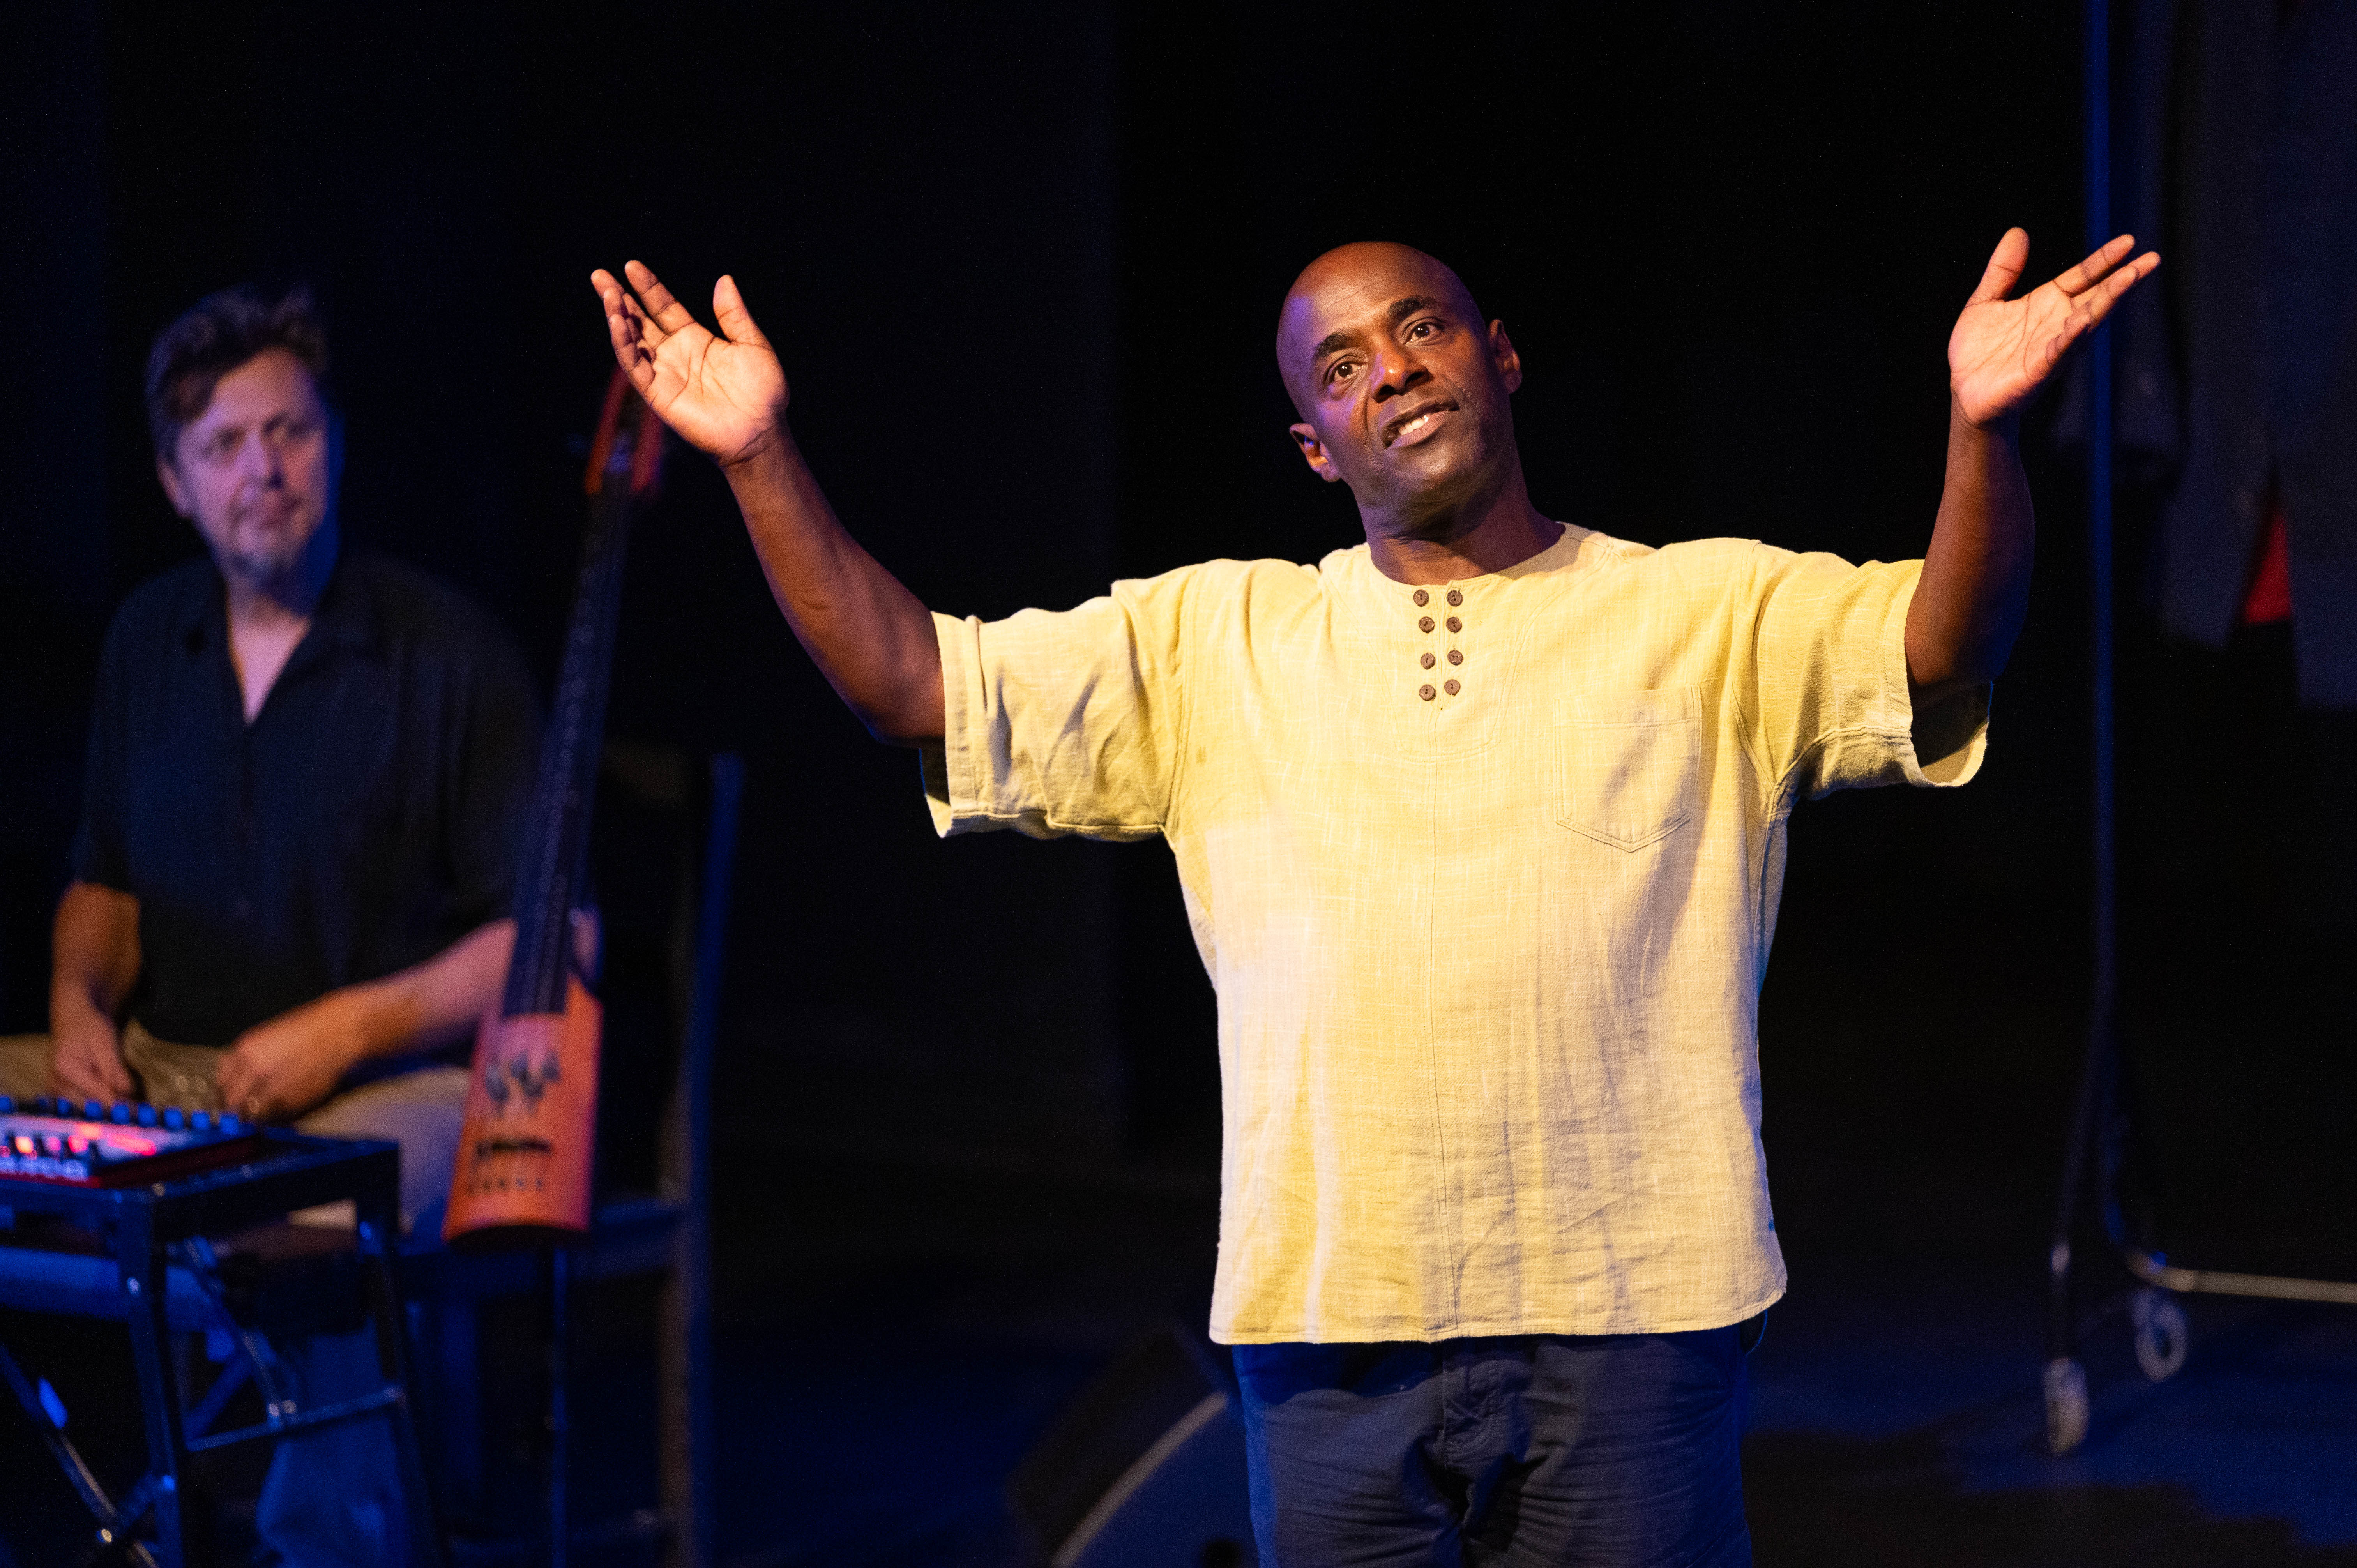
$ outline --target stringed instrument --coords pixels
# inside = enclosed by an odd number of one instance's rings
[[[472,1248],[560,1243],[585,1236],[589,1226],[602,1012],[584,976],[573,923],[587,877],[589,825],[598,769],[626,543],[631,512],[657,489],[664,435],[662,425],[619,370],[609,382],[587,466],[588,523],[515,900],[515,941],[500,1008],[479,1029],[443,1236],[447,1243]]]

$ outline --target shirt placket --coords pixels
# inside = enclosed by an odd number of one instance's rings
[[[1411,596],[1417,611],[1416,628],[1425,643],[1416,659],[1422,679],[1416,690],[1419,700],[1443,709],[1464,692],[1467,657],[1462,642],[1467,628],[1463,614],[1466,595],[1460,586],[1452,583],[1438,589],[1417,587]]]

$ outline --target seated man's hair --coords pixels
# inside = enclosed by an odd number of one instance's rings
[[[152,346],[145,374],[145,401],[153,444],[160,458],[170,459],[179,431],[202,414],[220,379],[267,349],[283,348],[304,364],[326,398],[327,342],[309,290],[299,285],[273,300],[251,285],[240,285],[208,295],[165,328]]]

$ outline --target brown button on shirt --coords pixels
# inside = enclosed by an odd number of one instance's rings
[[[1212,1335],[1224,1342],[1427,1340],[1458,1336],[1687,1330],[1738,1322],[1783,1288],[1760,1137],[1755,1012],[1781,884],[1786,817],[1796,798],[1855,785],[1964,782],[1985,746],[1986,691],[1911,712],[1902,633],[1920,564],[1859,565],[1725,539],[1652,550],[1568,527],[1554,546],[1509,570],[1453,584],[1480,639],[1482,680],[1454,696],[1398,680],[1425,645],[1412,628],[1413,589],[1382,576],[1361,545],[1318,563],[1213,562],[1132,583],[1066,613],[1027,610],[997,623],[935,618],[944,667],[945,736],[923,759],[936,828],[1168,841],[1218,1001],[1225,1129]]]

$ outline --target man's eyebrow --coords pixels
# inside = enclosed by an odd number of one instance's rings
[[[1385,311],[1386,326],[1396,327],[1410,316],[1441,303],[1436,296],[1408,295],[1396,300]],[[1313,365],[1329,354],[1349,346],[1352,336],[1345,331],[1336,331],[1326,336],[1313,349],[1311,359]]]
[[[1386,315],[1387,325],[1396,327],[1407,317],[1422,310],[1435,306],[1441,303],[1437,297],[1410,295],[1396,301],[1389,306]]]

